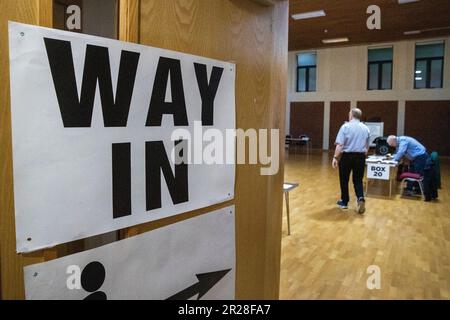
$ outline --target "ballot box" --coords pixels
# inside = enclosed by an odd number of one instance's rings
[[[383,180],[389,183],[389,198],[392,194],[392,185],[396,178],[396,172],[398,165],[398,161],[393,160],[388,157],[384,156],[380,156],[372,155],[366,159],[367,170],[366,181],[366,196],[368,195],[369,187],[371,180]]]

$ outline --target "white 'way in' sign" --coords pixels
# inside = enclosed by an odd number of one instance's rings
[[[26,252],[115,230],[177,214],[232,199],[234,195],[235,166],[228,164],[199,164],[173,163],[169,152],[180,143],[182,152],[191,152],[185,140],[171,141],[171,134],[177,127],[193,132],[194,122],[201,122],[203,127],[216,129],[220,132],[235,128],[235,64],[149,47],[96,37],[10,22],[9,27],[11,81],[14,177],[17,248],[18,252]],[[234,154],[235,143],[227,145],[225,152]]]

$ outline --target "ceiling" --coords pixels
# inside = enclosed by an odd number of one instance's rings
[[[306,49],[386,42],[400,40],[439,37],[450,35],[450,0],[426,0],[400,5],[397,0],[290,0],[289,37],[289,50],[302,50]],[[381,9],[381,30],[369,30],[366,25],[366,21],[371,16],[365,12],[370,5],[378,5]],[[327,16],[302,20],[292,20],[292,14],[314,11],[325,10]],[[335,44],[323,44],[322,39],[342,38],[347,36],[350,42]],[[404,31],[422,30],[421,34],[409,35],[404,35]]]

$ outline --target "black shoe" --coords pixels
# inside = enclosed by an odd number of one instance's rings
[[[337,204],[340,208],[341,209],[348,209],[348,204],[343,202],[344,201],[340,200],[336,202],[338,203]]]
[[[358,199],[357,204],[357,212],[360,214],[364,214],[365,212],[365,199],[361,197],[361,198]]]

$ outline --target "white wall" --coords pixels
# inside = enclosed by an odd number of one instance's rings
[[[297,69],[296,56],[300,51],[289,52],[288,97],[286,111],[286,134],[289,134],[290,114],[290,102],[324,101],[324,121],[323,148],[328,150],[329,137],[330,101],[350,101],[352,106],[356,106],[356,101],[379,101],[390,100],[399,101],[398,110],[398,121],[397,134],[404,134],[405,100],[450,100],[450,37],[446,38],[432,39],[413,41],[405,41],[372,45],[355,46],[314,50],[308,50],[304,52],[316,51],[317,55],[317,92],[296,93],[296,73]],[[415,42],[421,42],[436,41],[437,40],[445,40],[444,81],[442,89],[424,89],[414,90]],[[393,75],[393,90],[367,91],[367,68],[368,64],[367,57],[368,48],[385,46],[393,46],[394,50]]]

